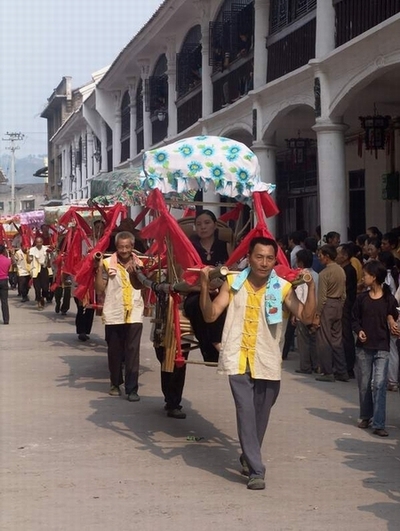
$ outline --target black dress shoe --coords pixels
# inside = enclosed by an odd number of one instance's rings
[[[79,334],[78,337],[79,340],[82,341],[87,341],[88,337],[87,338],[86,334]]]

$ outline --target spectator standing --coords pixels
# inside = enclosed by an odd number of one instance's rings
[[[346,278],[346,298],[343,305],[342,322],[342,338],[343,346],[349,378],[355,378],[354,370],[355,360],[355,341],[352,329],[352,312],[357,293],[357,274],[355,268],[351,265],[352,252],[352,248],[350,244],[343,244],[338,248],[336,261],[344,270]]]
[[[96,271],[95,282],[95,288],[97,296],[104,296],[103,315],[103,321],[105,325],[105,335],[108,348],[108,360],[111,384],[109,392],[111,396],[121,396],[120,384],[124,383],[122,370],[123,362],[125,366],[125,391],[129,402],[139,402],[138,387],[140,344],[143,325],[143,312],[144,304],[141,292],[141,284],[136,277],[136,262],[134,251],[135,238],[130,232],[122,231],[115,236],[116,253],[100,261]]]
[[[11,263],[11,260],[8,256],[7,250],[3,244],[0,244],[0,298],[3,321],[5,325],[9,325],[9,318],[8,293],[9,288],[8,281],[8,276]]]
[[[317,255],[318,245],[318,241],[313,237],[307,237],[304,241],[304,248],[312,252],[313,258],[312,264],[312,268],[316,273],[320,273],[324,267],[323,266],[319,260]]]
[[[299,320],[296,320],[297,342],[300,363],[299,368],[294,372],[302,374],[311,374],[318,371],[318,358],[316,348],[316,335],[312,325],[303,323]],[[297,252],[297,266],[301,269],[303,269],[311,274],[314,281],[316,297],[318,292],[318,274],[312,269],[313,255],[310,250],[304,249]],[[302,283],[296,289],[296,296],[303,305],[307,299],[308,291],[308,283]]]
[[[388,368],[388,376],[387,391],[399,391],[399,352],[397,342],[398,338],[395,334],[390,334],[390,346]],[[389,288],[391,294],[395,296],[398,286],[398,271],[395,265],[395,259],[393,253],[389,251],[379,252],[378,259],[386,269],[386,274],[385,283]]]
[[[384,284],[386,273],[385,267],[377,261],[369,261],[363,267],[363,281],[368,290],[358,295],[353,309],[353,330],[357,334],[356,353],[356,371],[359,390],[360,410],[360,420],[358,427],[366,430],[372,421],[373,434],[383,437],[389,436],[385,427],[386,413],[386,391],[389,355],[390,346],[389,329],[393,334],[398,335],[398,330],[396,322],[398,318],[397,301],[390,292],[388,286]]]
[[[296,253],[302,249],[301,243],[302,241],[302,235],[300,231],[295,231],[291,233],[290,232],[288,239],[288,245],[290,252],[290,258],[289,262],[292,269],[296,268]]]
[[[381,245],[381,251],[387,251],[392,252],[397,262],[400,262],[400,255],[398,252],[398,238],[396,234],[392,232],[388,232],[383,235]]]
[[[319,280],[317,306],[313,324],[317,328],[316,335],[317,348],[319,359],[319,365],[321,373],[315,380],[327,382],[342,381],[350,380],[347,372],[345,356],[342,343],[342,318],[343,306],[346,296],[346,277],[342,268],[335,262],[337,255],[336,247],[329,245],[323,245],[319,251],[319,259],[325,268],[319,275]]]

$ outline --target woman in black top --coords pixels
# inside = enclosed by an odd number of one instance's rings
[[[191,238],[193,244],[199,254],[203,264],[215,266],[223,265],[227,260],[231,251],[229,244],[223,241],[218,238],[217,220],[213,212],[206,210],[202,210],[196,215],[195,222],[196,235]],[[226,314],[224,312],[214,323],[205,323],[200,309],[199,300],[199,293],[191,293],[187,297],[184,303],[184,309],[185,315],[189,318],[195,335],[198,341],[202,355],[205,361],[218,361],[219,351],[219,345],[221,341],[223,328]]]
[[[386,393],[388,366],[390,346],[390,333],[399,335],[396,322],[398,317],[397,303],[388,286],[384,284],[386,276],[386,268],[377,260],[372,260],[363,265],[363,281],[368,290],[358,295],[353,308],[353,331],[357,334],[356,351],[356,371],[359,390],[360,408],[360,420],[358,427],[366,429],[372,421],[373,434],[384,437],[389,434],[385,429],[386,407]]]

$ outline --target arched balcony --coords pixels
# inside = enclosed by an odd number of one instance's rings
[[[253,87],[253,73],[254,69],[253,58],[254,30],[254,0],[225,0],[215,20],[210,23],[210,54],[209,61],[213,68],[213,108],[214,112],[226,106],[248,93]]]
[[[168,126],[168,117],[167,113],[168,109],[168,86],[167,63],[167,59],[165,54],[162,54],[159,58],[155,66],[152,76],[149,77],[148,82],[148,90],[146,90],[148,96],[146,99],[146,110],[150,112],[152,125],[152,145],[156,144],[161,141],[167,136]]]
[[[184,40],[180,51],[177,55],[177,110],[178,132],[185,130],[202,117],[202,91],[201,87],[202,75],[202,61],[201,26],[197,25],[189,30]]]

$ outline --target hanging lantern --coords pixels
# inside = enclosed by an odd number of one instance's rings
[[[303,138],[299,136],[296,138],[285,139],[287,146],[291,153],[291,163],[295,166],[303,165],[306,161],[307,151],[314,141],[309,138]]]
[[[386,116],[375,114],[372,116],[360,116],[359,119],[364,132],[364,141],[367,151],[368,149],[371,153],[374,149],[376,158],[377,156],[377,150],[384,150],[388,137],[388,130],[390,125],[391,117],[387,115]]]

